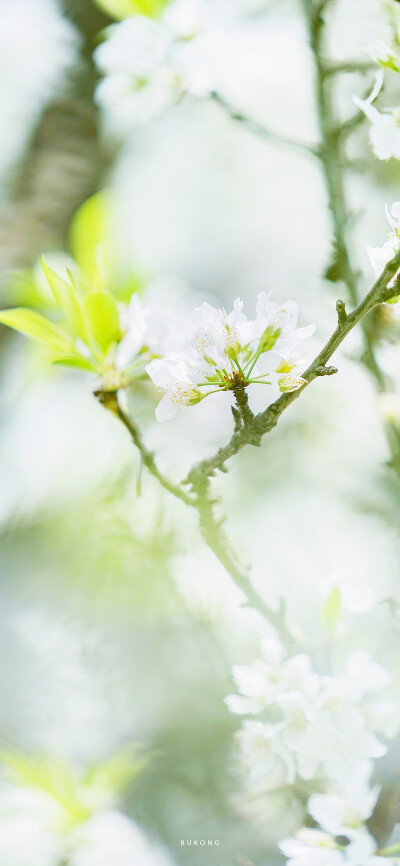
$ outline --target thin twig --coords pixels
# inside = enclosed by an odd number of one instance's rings
[[[250,131],[270,142],[282,146],[288,147],[313,157],[319,157],[318,145],[291,138],[288,138],[271,130],[240,112],[234,107],[218,92],[212,92],[211,97],[228,115],[233,120],[241,124]]]
[[[192,485],[192,489],[196,496],[196,507],[199,513],[201,533],[206,543],[227,571],[238,588],[244,593],[250,606],[254,607],[277,631],[282,641],[289,648],[294,644],[294,639],[286,623],[286,607],[283,599],[280,600],[280,608],[276,611],[270,608],[254,588],[249,576],[249,568],[241,563],[228,538],[223,528],[222,523],[216,516],[214,510],[215,501],[210,492],[210,478],[205,475],[196,478]]]
[[[155,461],[153,453],[148,450],[145,445],[138,427],[130,417],[124,411],[119,403],[117,391],[105,391],[100,389],[95,392],[95,395],[103,406],[114,414],[123,424],[130,434],[133,441],[140,453],[142,462],[150,473],[160,484],[164,489],[182,501],[187,505],[193,505],[193,500],[191,496],[182,489],[180,485],[176,485],[172,482],[159,470]]]
[[[153,454],[146,447],[138,427],[122,408],[115,391],[106,391],[99,389],[94,393],[100,403],[120,420],[129,433],[141,456],[142,463],[165,490],[181,501],[198,511],[202,535],[207,544],[227,571],[236,585],[246,597],[247,603],[255,608],[278,632],[283,642],[288,646],[293,645],[293,638],[286,624],[286,612],[282,599],[278,611],[271,609],[254,588],[249,576],[249,568],[243,565],[228,539],[222,525],[224,518],[218,518],[214,512],[215,501],[210,495],[208,479],[198,485],[191,496],[179,485],[172,483],[157,467]]]
[[[351,74],[368,72],[376,68],[372,60],[363,60],[350,60],[338,62],[333,62],[325,61],[325,76],[333,76],[343,74]]]

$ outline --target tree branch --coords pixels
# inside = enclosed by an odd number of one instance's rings
[[[241,124],[250,131],[270,142],[282,146],[288,147],[307,155],[319,158],[319,153],[318,146],[311,143],[301,141],[296,139],[288,138],[272,131],[263,125],[241,113],[228,102],[222,95],[217,92],[212,92],[211,97],[228,115],[233,120]]]
[[[132,419],[124,412],[120,405],[117,392],[113,391],[105,391],[100,389],[94,392],[96,397],[103,406],[114,414],[122,423],[129,432],[134,443],[141,455],[143,464],[164,489],[182,501],[187,505],[191,506],[194,504],[193,498],[182,489],[180,485],[175,485],[165,476],[161,472],[158,468],[155,461],[154,456],[146,447],[141,436],[139,429]]]
[[[328,196],[328,203],[333,225],[334,243],[334,261],[331,268],[333,280],[342,280],[346,286],[348,297],[353,305],[357,304],[359,295],[358,286],[360,275],[353,267],[349,251],[346,233],[352,215],[347,203],[343,172],[346,167],[344,160],[343,145],[344,138],[364,119],[363,112],[358,112],[342,124],[336,119],[334,100],[332,89],[332,65],[325,59],[323,42],[325,22],[322,14],[315,16],[312,3],[308,0],[301,0],[308,29],[310,45],[314,61],[317,114],[321,139],[320,160]],[[375,354],[375,342],[373,333],[367,322],[362,322],[364,349],[360,359],[374,379],[377,390],[381,393],[388,390],[388,382],[378,363]],[[385,429],[391,459],[390,464],[400,480],[400,435],[396,425],[386,422]]]
[[[168,479],[158,468],[153,455],[146,447],[138,427],[122,408],[119,402],[117,392],[100,390],[95,391],[95,396],[104,407],[115,415],[127,430],[141,455],[142,461],[150,473],[166,491],[189,506],[195,508],[199,515],[201,533],[206,543],[224,567],[236,585],[246,597],[247,603],[253,607],[275,628],[286,645],[291,646],[294,640],[286,624],[286,610],[282,598],[278,611],[271,609],[254,588],[249,576],[249,568],[243,565],[231,544],[222,526],[224,518],[218,519],[214,512],[216,501],[211,497],[208,478],[201,479],[191,495]]]

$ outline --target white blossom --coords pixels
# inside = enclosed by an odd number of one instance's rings
[[[172,347],[179,348],[181,339],[180,334],[181,319],[185,314],[179,297],[175,291],[169,290],[164,300],[160,299],[157,287],[151,285],[146,289],[144,299],[136,293],[132,295],[129,305],[120,305],[120,324],[123,335],[118,345],[115,358],[116,367],[122,371],[139,360],[144,352],[146,361],[152,356],[159,356],[168,352]],[[172,312],[178,305],[179,317]]]
[[[174,416],[178,407],[194,405],[202,400],[206,393],[202,394],[197,387],[198,377],[198,369],[189,362],[179,358],[171,358],[162,360],[155,359],[148,364],[146,368],[148,374],[156,386],[166,392],[156,409],[156,419],[161,422],[171,420]]]
[[[321,833],[317,830],[306,829],[299,832],[295,838],[282,841],[279,846],[282,852],[288,859],[289,866],[345,866],[384,866],[394,866],[394,862],[391,858],[376,856],[377,844],[367,830],[363,830],[342,850],[336,845],[334,839],[327,834]]]
[[[243,301],[237,297],[230,314],[205,302],[196,310],[194,327],[187,340],[186,350],[180,358],[175,355],[153,360],[146,369],[155,386],[167,392],[156,415],[160,421],[172,417],[178,405],[192,405],[216,390],[233,391],[239,386],[244,387],[261,384],[270,386],[270,399],[266,401],[266,406],[282,392],[295,390],[305,383],[299,372],[306,366],[305,358],[297,352],[298,344],[313,333],[314,326],[300,329],[296,328],[298,313],[297,305],[290,301],[281,307],[269,301],[269,297],[262,293],[258,297],[255,320],[248,320],[243,311]]]
[[[356,838],[359,830],[372,814],[378,798],[380,790],[378,786],[372,788],[369,784],[369,778],[370,772],[362,770],[355,772],[341,793],[313,794],[308,801],[308,811],[311,816],[325,832],[334,836],[345,836],[349,839]]]
[[[209,71],[207,53],[203,44],[202,33],[207,21],[202,4],[193,0],[178,0],[167,7],[162,18],[156,21],[140,15],[134,15],[108,28],[105,41],[94,51],[95,60],[104,77],[96,89],[96,100],[109,116],[114,133],[123,135],[160,114],[187,93],[200,98],[208,96],[212,87]]]
[[[400,107],[386,108],[381,111],[372,104],[380,92],[383,82],[383,69],[381,69],[377,76],[372,92],[367,99],[363,100],[355,96],[353,98],[355,103],[365,115],[371,123],[369,134],[372,150],[379,160],[386,160],[392,157],[396,159],[400,159]]]
[[[370,694],[384,688],[391,679],[381,666],[371,661],[366,653],[360,651],[352,654],[347,658],[342,672],[335,676],[327,676],[313,672],[310,657],[304,654],[284,660],[276,644],[263,641],[261,648],[263,657],[246,666],[234,666],[232,673],[240,694],[230,696],[225,700],[231,711],[240,714],[257,714],[260,720],[254,723],[245,722],[237,736],[239,761],[254,778],[273,772],[285,773],[286,785],[293,785],[298,778],[308,780],[316,778],[349,784],[355,773],[369,775],[372,759],[385,755],[386,747],[377,737],[375,732],[394,735],[395,722],[391,707],[385,702],[370,702]],[[255,769],[250,769],[253,761]]]
[[[68,862],[71,866],[132,866],[136,863],[141,866],[172,866],[170,858],[161,846],[149,839],[142,829],[126,816],[119,811],[109,811],[93,816],[73,833],[69,846],[70,852]]]
[[[392,230],[389,234],[387,239],[381,247],[373,247],[367,246],[367,253],[376,278],[379,277],[387,263],[393,258],[400,248],[400,202],[394,202],[389,210],[386,205],[386,215]],[[395,279],[398,274],[398,271],[388,285],[393,286]]]
[[[300,833],[294,838],[283,840],[279,846],[282,852],[287,858],[289,866],[342,866],[344,861],[341,852],[335,848],[331,838],[327,835],[311,829],[307,831],[305,840],[301,837]]]
[[[254,660],[250,665],[234,666],[232,670],[232,676],[241,695],[229,695],[225,700],[230,711],[241,714],[257,713],[272,704],[280,693],[288,691],[296,691],[305,695],[307,699],[313,700],[317,696],[319,684],[319,677],[311,671],[311,658],[304,654],[296,656],[284,662],[281,647],[279,643],[269,639],[260,641],[260,647],[262,658]]]
[[[75,798],[70,787],[64,793],[62,773],[60,777],[58,794],[53,796],[51,786],[48,792],[40,789],[43,781],[39,774],[36,788],[34,773],[29,787],[0,779],[0,866],[56,866],[67,861],[70,866],[130,866],[137,863],[141,866],[172,866],[169,856],[159,843],[150,838],[135,822],[113,807],[114,796],[111,791],[106,793],[102,786],[88,785],[77,788]],[[77,809],[77,805],[82,807],[81,815]]]
[[[62,858],[62,838],[60,832],[63,819],[63,811],[59,804],[43,792],[36,790],[31,790],[16,786],[2,780],[0,790],[0,866],[26,866],[27,862],[33,866],[57,866]]]
[[[306,866],[313,864],[324,866],[343,864],[350,866],[377,866],[381,864],[394,862],[376,854],[378,845],[366,827],[366,822],[373,812],[379,793],[379,788],[370,788],[368,774],[356,772],[344,790],[338,793],[314,794],[310,797],[307,807],[308,813],[319,826],[315,829],[304,827],[299,830],[293,838],[283,840],[278,846],[288,859],[289,866]],[[338,837],[342,840],[340,846],[336,841]],[[345,846],[342,841],[346,840]]]

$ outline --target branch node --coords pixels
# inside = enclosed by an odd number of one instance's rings
[[[243,425],[241,414],[239,410],[236,406],[232,406],[231,409],[234,420],[234,431],[235,433],[239,432]]]
[[[326,366],[321,365],[314,368],[314,372],[316,376],[328,376],[336,374],[338,369],[333,366],[326,367]]]
[[[348,316],[346,311],[345,304],[342,300],[339,299],[336,304],[336,308],[338,317],[338,324],[341,325],[345,324],[347,320]]]

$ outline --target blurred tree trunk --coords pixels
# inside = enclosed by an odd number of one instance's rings
[[[3,278],[8,270],[32,266],[41,250],[65,246],[71,218],[78,205],[100,187],[107,162],[107,156],[99,140],[97,114],[92,98],[96,77],[91,57],[99,33],[110,21],[90,0],[64,0],[63,6],[65,13],[80,31],[83,42],[80,57],[70,72],[62,93],[48,106],[39,120],[29,148],[12,184],[8,202],[0,211],[0,272]]]

